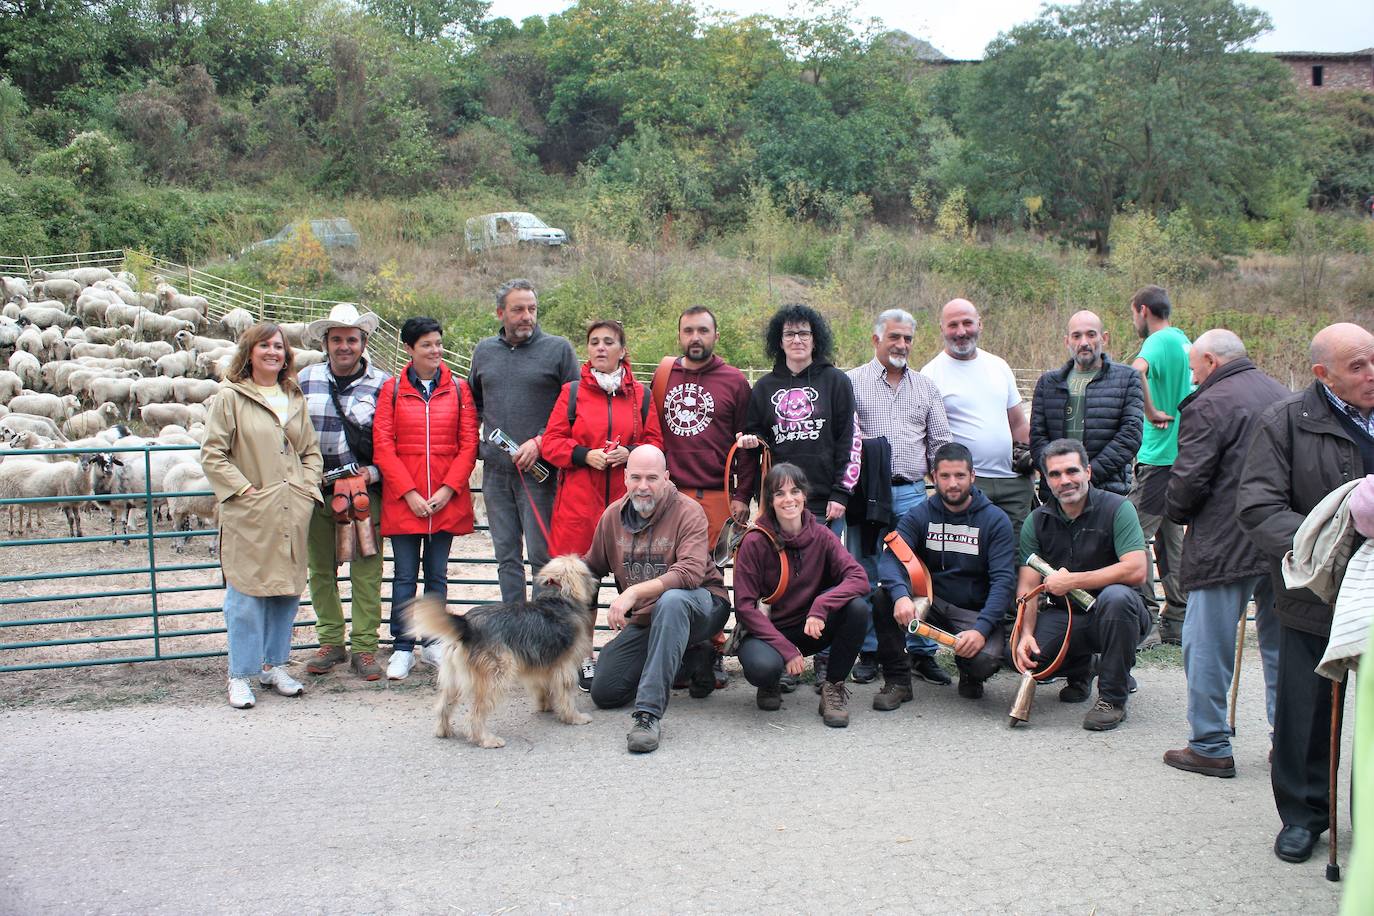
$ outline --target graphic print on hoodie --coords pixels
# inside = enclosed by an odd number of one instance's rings
[[[679,357],[669,374],[660,421],[671,479],[680,487],[719,490],[724,484],[725,459],[735,442],[736,433],[743,431],[750,395],[750,387],[744,373],[714,356],[700,369],[689,369]],[[735,466],[737,481],[732,496],[747,503],[757,487],[757,455],[736,453]]]

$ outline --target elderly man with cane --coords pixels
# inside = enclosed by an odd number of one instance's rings
[[[1343,690],[1340,682],[1330,685],[1314,671],[1326,648],[1334,607],[1308,589],[1287,589],[1280,567],[1285,555],[1294,549],[1296,533],[1306,518],[1332,491],[1374,469],[1374,336],[1360,326],[1343,322],[1323,328],[1313,339],[1310,354],[1315,380],[1305,390],[1270,406],[1262,415],[1240,481],[1237,503],[1238,523],[1269,562],[1281,622],[1271,781],[1282,825],[1274,845],[1275,854],[1286,862],[1306,862],[1330,819],[1329,804],[1336,787],[1330,777],[1338,747]]]

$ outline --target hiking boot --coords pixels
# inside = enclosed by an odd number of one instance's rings
[[[1126,717],[1126,709],[1123,705],[1119,706],[1099,698],[1097,701],[1085,716],[1082,727],[1087,730],[1098,731],[1112,730],[1120,724]]]
[[[843,728],[849,724],[849,713],[848,709],[849,691],[844,683],[835,683],[826,680],[822,685],[819,713],[828,727]]]
[[[590,656],[583,659],[580,666],[578,678],[578,688],[584,692],[590,692],[595,673],[596,667],[595,658]]]
[[[255,704],[255,697],[248,678],[228,678],[228,701],[231,706],[237,709],[245,709],[252,708]]]
[[[867,684],[876,680],[879,673],[875,653],[867,652],[861,652],[859,657],[851,671],[851,677],[854,682],[860,684]]]
[[[951,678],[940,666],[935,655],[915,654],[910,654],[910,658],[912,673],[926,682],[939,686],[947,686],[951,684]]]
[[[882,687],[874,697],[872,703],[872,709],[879,711],[891,711],[899,709],[900,705],[914,700],[914,693],[911,684],[904,684],[893,681],[885,681]]]
[[[788,674],[784,673],[780,678],[778,684],[779,690],[783,693],[790,693],[795,692],[798,687],[800,681],[798,676]]]
[[[394,650],[391,656],[386,671],[387,680],[404,680],[409,674],[415,663],[413,650]]]
[[[1065,703],[1081,703],[1088,699],[1091,693],[1089,680],[1070,679],[1059,693],[1059,701]]]
[[[275,666],[262,671],[259,676],[259,684],[264,687],[271,687],[280,695],[286,697],[295,697],[303,694],[304,686],[288,674],[284,666]]]
[[[313,675],[321,675],[329,672],[337,665],[347,660],[349,656],[342,645],[321,645],[316,652],[309,660],[306,665],[306,671]]]
[[[375,653],[353,653],[350,663],[351,670],[364,680],[370,682],[379,680],[383,672],[381,666],[377,663]]]
[[[1184,771],[1222,778],[1230,778],[1236,775],[1233,756],[1217,757],[1206,757],[1197,753],[1190,747],[1166,751],[1162,758],[1167,765]]]
[[[780,710],[782,690],[779,684],[767,687],[758,687],[756,695],[756,704],[759,709],[765,711],[775,711]]]
[[[689,694],[692,698],[701,699],[709,696],[715,689],[715,680],[712,664],[714,652],[708,644],[689,649],[684,665],[689,668]]]
[[[984,688],[983,681],[976,679],[964,672],[960,672],[958,686],[957,690],[960,697],[967,699],[974,700],[981,699],[984,694]]]
[[[630,753],[648,753],[657,749],[659,745],[660,729],[660,718],[646,711],[637,711],[632,714],[633,724],[627,735],[627,748]]]
[[[713,675],[716,689],[720,690],[728,686],[729,682],[729,678],[724,668],[724,656],[717,651],[714,654],[712,667]]]

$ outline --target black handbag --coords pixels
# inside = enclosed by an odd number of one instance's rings
[[[337,413],[341,421],[346,441],[350,451],[358,463],[365,466],[373,464],[374,452],[371,430],[362,427],[352,421],[341,404],[336,384],[331,378],[329,382],[329,391]]]

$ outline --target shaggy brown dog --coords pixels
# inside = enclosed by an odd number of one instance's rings
[[[449,614],[443,602],[429,597],[418,598],[409,608],[416,636],[438,638],[443,644],[443,657],[439,672],[436,735],[442,739],[454,735],[450,717],[463,694],[469,699],[468,739],[485,748],[504,747],[505,741],[488,730],[487,721],[497,701],[518,677],[534,697],[538,711],[552,710],[561,722],[577,725],[588,724],[592,718],[577,711],[573,699],[579,661],[592,654],[592,609],[600,585],[578,555],[569,555],[552,558],[535,577],[536,583],[552,590],[529,602],[499,603],[474,607],[463,616]]]

